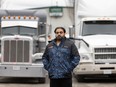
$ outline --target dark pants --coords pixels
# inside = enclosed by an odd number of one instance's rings
[[[72,78],[63,78],[61,79],[50,79],[50,87],[72,87]]]

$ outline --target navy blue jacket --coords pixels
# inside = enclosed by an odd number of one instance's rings
[[[72,74],[71,74],[74,68],[79,64],[80,58],[77,48],[74,43],[74,42],[69,39],[65,38],[64,37],[59,45],[58,47],[55,41],[55,39],[50,42],[46,47],[45,51],[42,57],[43,62],[44,66],[44,67],[48,72],[50,78],[68,78],[72,77]]]

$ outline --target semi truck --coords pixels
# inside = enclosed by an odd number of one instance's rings
[[[43,37],[44,31],[45,30],[42,30],[44,26],[40,23],[39,18],[40,17],[32,16],[3,16],[2,18],[1,16],[1,20],[0,37],[1,44],[0,45],[1,49],[0,56],[0,76],[3,77],[9,77],[34,78],[39,82],[45,83],[46,77],[46,72],[44,68],[43,69],[42,56],[45,46],[45,37]]]
[[[75,68],[73,73],[75,77],[76,77],[78,81],[83,81],[88,78],[90,77],[94,78],[95,77],[99,78],[100,77],[107,77],[109,78],[114,76],[115,74],[116,76],[116,37],[116,13],[115,8],[116,10],[116,4],[115,6],[116,1],[114,0],[75,0],[75,10],[74,14],[75,20],[74,26],[70,27],[70,33],[69,35],[72,40],[74,40],[75,43],[78,48],[80,55],[81,58],[80,61],[79,65]]]

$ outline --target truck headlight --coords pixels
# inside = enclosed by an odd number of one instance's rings
[[[42,57],[43,53],[35,53],[33,56],[34,61],[35,60],[38,59],[42,59]]]
[[[89,60],[89,57],[86,55],[81,55],[81,59],[84,60]]]

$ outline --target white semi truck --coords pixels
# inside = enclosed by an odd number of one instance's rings
[[[43,82],[44,84],[46,76],[46,72],[43,67],[42,58],[42,52],[44,51],[45,45],[45,37],[42,37],[41,34],[43,34],[41,29],[40,28],[39,23],[39,19],[38,17],[30,16],[5,16],[1,18],[1,30],[0,28],[1,34],[1,38],[0,36],[1,44],[1,48],[0,65],[0,76],[7,77],[22,77],[33,78],[37,78],[38,82]]]
[[[78,80],[78,81],[82,81],[87,77],[95,77],[104,76],[109,77],[115,75],[116,75],[116,36],[116,10],[115,12],[116,6],[116,1],[114,0],[75,0],[75,23],[74,30],[73,32],[73,28],[72,28],[70,36],[74,40],[76,45],[77,45],[81,58],[79,65],[74,69],[74,74]]]

